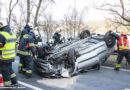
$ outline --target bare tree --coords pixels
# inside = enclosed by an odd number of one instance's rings
[[[51,15],[50,15],[46,17],[46,20],[44,26],[44,32],[45,32],[47,37],[47,41],[49,41],[50,37],[51,38],[53,30],[53,24],[54,26],[53,21],[53,20]]]
[[[15,0],[17,1],[12,5],[13,0],[10,0],[9,6],[9,10],[8,8],[9,12],[7,20],[8,25],[10,25],[11,19],[12,14],[13,10],[18,3],[19,0]]]
[[[34,19],[34,27],[37,26],[37,18],[38,20],[37,16],[38,18],[38,13],[41,6],[42,0],[39,0],[39,1],[36,11]]]
[[[130,3],[130,0],[119,0],[119,4],[114,4],[106,3],[99,6],[94,5],[96,6],[94,6],[95,8],[100,10],[109,11],[110,13],[111,14],[116,16],[116,19],[112,21],[120,25],[122,25],[126,27],[130,27],[130,9],[129,11],[130,7],[130,6],[125,6],[127,5],[123,3]]]
[[[64,31],[68,34],[72,35],[75,37],[76,34],[80,32],[78,31],[82,30],[80,29],[83,28],[84,23],[83,22],[83,18],[86,14],[86,11],[89,9],[86,7],[80,12],[76,11],[76,9],[72,9],[68,8],[68,10],[67,14],[64,15],[64,20],[62,20],[62,22],[65,26],[65,30],[67,31]],[[66,35],[68,36],[70,35]]]
[[[31,15],[30,6],[30,0],[27,0],[27,13],[26,24],[28,24],[30,20],[30,13]]]
[[[2,8],[0,7],[0,17],[1,19],[1,12]],[[0,1],[0,5],[1,7],[2,5],[2,3]]]

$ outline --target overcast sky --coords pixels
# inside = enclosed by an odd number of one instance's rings
[[[80,11],[85,7],[88,7],[88,13],[85,17],[84,20],[93,20],[91,21],[96,20],[104,20],[106,16],[107,17],[110,17],[110,15],[106,12],[98,10],[97,10],[92,7],[95,2],[96,5],[100,5],[102,3],[117,3],[120,1],[118,0],[54,0],[55,2],[55,4],[49,6],[47,10],[47,12],[49,12],[53,15],[53,19],[55,20],[59,20],[58,21],[62,19],[63,19],[65,13],[67,13],[69,7],[73,8],[76,7],[77,11],[81,12]],[[3,15],[2,13],[2,17],[6,17],[5,8],[5,4],[2,9]],[[16,7],[13,12],[18,14],[18,10]],[[8,0],[0,0],[4,3],[8,3]],[[23,0],[25,1],[27,0]]]
[[[55,0],[56,4],[52,6],[54,7],[52,8],[53,10],[54,19],[58,20],[62,18],[63,18],[64,14],[67,13],[68,9],[68,7],[74,8],[75,6],[77,10],[78,11],[80,12],[84,7],[88,7],[88,13],[86,17],[85,16],[85,20],[104,20],[106,16],[107,17],[109,17],[111,16],[107,13],[109,12],[103,12],[105,11],[98,10],[92,7],[95,3],[97,6],[103,3],[117,3],[120,1],[118,0]]]

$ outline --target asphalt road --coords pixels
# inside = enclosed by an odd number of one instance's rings
[[[25,87],[25,90],[130,90],[130,71],[126,71],[122,70],[118,72],[110,68],[102,67],[101,68],[99,71],[91,71],[84,73],[80,73],[80,74],[70,78],[51,78],[53,79],[48,78],[44,78],[40,76],[35,73],[33,73],[33,77],[29,79],[28,79],[23,75],[18,73],[17,68],[18,70],[18,62],[19,60],[17,56],[16,59],[14,63],[13,64],[13,68],[18,78],[20,87]]]

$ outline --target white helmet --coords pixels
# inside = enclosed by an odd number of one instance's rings
[[[36,37],[40,36],[39,35],[38,31],[34,29],[34,31],[33,32]]]
[[[43,43],[42,42],[38,42],[38,46],[42,46]]]
[[[1,21],[0,24],[0,28],[3,27],[3,23]]]
[[[38,30],[40,28],[36,27],[35,26],[34,30]]]
[[[60,33],[61,31],[60,27],[59,29],[58,27],[56,30],[57,33]]]
[[[6,20],[2,19],[0,19],[0,28],[6,25],[7,25],[7,24]]]
[[[49,45],[52,46],[53,46],[54,42],[54,40],[52,39],[49,40]]]
[[[33,28],[33,24],[31,23],[26,24],[31,28]]]

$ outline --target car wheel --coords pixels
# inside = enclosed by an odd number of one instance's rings
[[[80,35],[80,39],[83,39],[89,37],[91,34],[89,30],[83,30]]]
[[[112,48],[116,43],[116,41],[115,37],[108,32],[107,32],[104,37],[104,41],[105,41],[108,48]]]
[[[70,49],[68,53],[68,63],[70,64],[70,68],[69,72],[72,74],[74,72],[75,68],[76,56],[76,54],[75,49]]]

